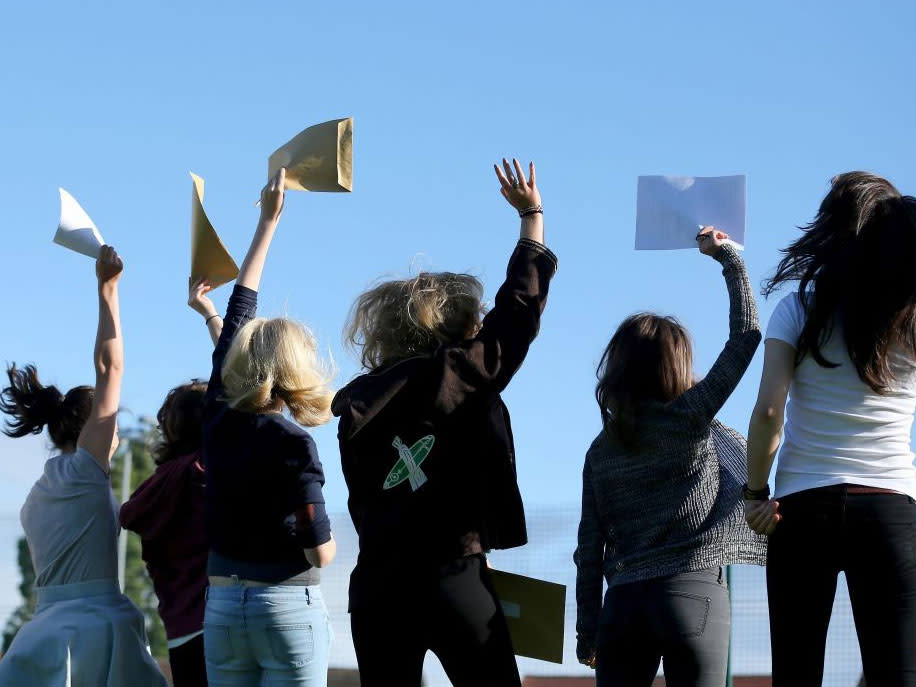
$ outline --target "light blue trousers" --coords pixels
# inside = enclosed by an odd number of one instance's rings
[[[204,639],[207,674],[210,687],[326,687],[329,652],[332,636],[329,618],[319,586],[278,586],[259,588],[239,586],[213,587],[208,589],[204,627]]]

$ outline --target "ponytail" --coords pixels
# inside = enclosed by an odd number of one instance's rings
[[[93,387],[82,386],[73,388],[65,396],[55,385],[45,386],[40,383],[35,365],[27,365],[21,369],[13,364],[7,366],[9,385],[0,392],[0,411],[9,416],[2,431],[8,436],[16,438],[32,434],[40,434],[46,425],[52,441],[58,449],[75,444],[91,410],[93,397]]]

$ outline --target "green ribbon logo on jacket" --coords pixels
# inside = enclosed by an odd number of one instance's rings
[[[413,492],[417,490],[428,480],[425,474],[419,467],[429,454],[436,439],[433,435],[427,435],[419,440],[409,447],[397,436],[393,440],[392,444],[397,450],[400,457],[386,477],[383,489],[388,490],[408,481]]]

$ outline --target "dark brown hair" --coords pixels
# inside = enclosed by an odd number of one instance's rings
[[[822,349],[837,326],[841,331],[848,354],[861,380],[877,393],[887,393],[894,378],[888,355],[891,346],[902,346],[907,354],[916,358],[916,271],[913,267],[913,257],[916,253],[916,199],[903,195],[887,180],[867,172],[850,172],[836,176],[814,220],[802,229],[803,235],[783,250],[784,255],[771,278],[764,283],[763,294],[768,296],[785,282],[798,280],[798,295],[806,313],[805,323],[796,346],[796,365],[808,354],[822,367],[837,367],[840,363],[825,359]]]
[[[638,313],[630,316],[620,325],[603,353],[597,372],[598,380],[595,393],[605,431],[614,433],[628,448],[635,448],[636,428],[642,407],[649,402],[669,403],[694,385],[692,346],[688,332],[675,318],[648,313]]]
[[[92,386],[78,386],[70,389],[65,396],[54,386],[45,386],[40,383],[35,366],[30,364],[21,369],[11,363],[6,370],[10,385],[0,391],[0,411],[9,416],[2,431],[8,436],[17,438],[32,434],[40,434],[46,425],[55,448],[61,450],[76,443],[80,433],[91,413],[94,391]]]
[[[178,457],[190,454],[200,449],[204,400],[208,384],[195,378],[190,382],[173,388],[168,394],[157,414],[157,418],[161,437],[153,452],[156,464],[161,464]]]

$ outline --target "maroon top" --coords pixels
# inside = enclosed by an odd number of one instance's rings
[[[120,510],[120,522],[123,527],[140,535],[142,544],[142,556],[147,566],[159,603],[159,611],[169,640],[202,630],[207,583],[206,564],[209,549],[205,530],[205,475],[198,452],[162,463],[151,476],[140,485]]]

